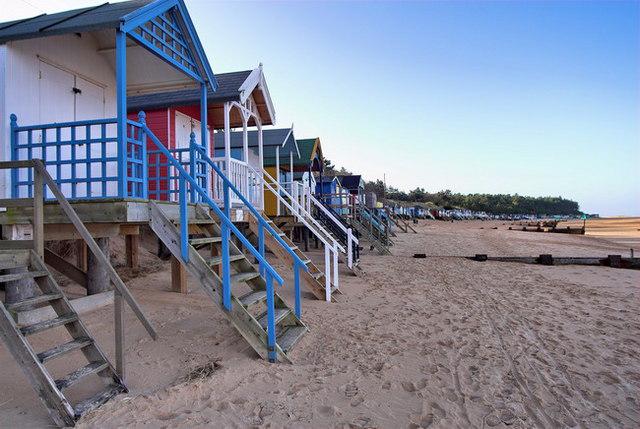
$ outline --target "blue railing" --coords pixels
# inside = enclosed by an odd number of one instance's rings
[[[21,126],[17,125],[17,115],[11,114],[10,122],[11,159],[15,161],[21,160],[42,159],[48,171],[62,192],[70,199],[121,197],[147,198],[147,158],[144,132],[135,121],[127,121],[126,154],[122,154],[118,146],[117,123],[116,118]],[[26,169],[12,170],[12,198],[31,197],[33,193],[33,171]],[[118,168],[120,163],[124,164],[125,177],[118,176]],[[51,199],[52,195],[48,193],[45,197]],[[120,187],[124,191],[124,195],[119,192]]]
[[[231,295],[231,274],[229,244],[232,232],[259,262],[261,275],[265,278],[267,298],[267,343],[269,360],[273,362],[277,360],[275,317],[275,302],[273,284],[274,279],[281,285],[285,282],[265,258],[263,243],[259,246],[261,250],[256,250],[246,237],[240,232],[230,219],[229,191],[237,192],[240,199],[244,198],[224,175],[212,162],[202,147],[195,144],[190,145],[194,152],[199,153],[202,160],[213,167],[217,174],[224,178],[224,196],[225,204],[224,209],[220,209],[214,201],[209,197],[208,192],[199,185],[197,179],[191,176],[185,168],[146,126],[144,111],[139,114],[139,125],[159,151],[177,172],[179,187],[178,191],[180,211],[181,245],[181,257],[185,263],[189,263],[187,196],[188,192],[196,193],[198,200],[208,205],[214,212],[220,221],[222,240],[222,295],[223,305],[229,312],[232,308]],[[308,270],[303,262],[294,254],[294,263],[296,287],[296,314],[299,318],[301,314],[300,302],[299,269]],[[258,220],[261,233],[265,229],[271,234],[287,249],[286,244],[251,205],[245,200],[245,204]],[[193,155],[190,161],[196,161]]]
[[[149,184],[148,195],[149,199],[168,201],[178,201],[179,195],[179,172],[160,150],[148,150],[148,180]],[[185,148],[167,149],[175,160],[196,179],[200,187],[208,191],[207,183],[208,171],[206,163],[196,157],[193,147]],[[194,190],[190,190],[190,202],[194,203],[203,201]],[[195,139],[195,134],[192,133],[192,139]]]
[[[295,312],[297,317],[301,318],[301,301],[300,278],[300,270],[308,271],[308,268],[292,248],[290,248],[282,238],[267,222],[264,218],[247,199],[233,184],[206,153],[204,149],[193,141],[193,133],[192,135],[192,147],[202,160],[207,163],[212,170],[223,180],[224,209],[228,217],[230,208],[230,196],[229,191],[232,191],[242,202],[258,222],[258,241],[259,251],[264,258],[265,252],[264,233],[265,229],[280,245],[290,255],[293,260],[294,285],[295,289]],[[260,262],[260,268],[261,274],[265,270]]]

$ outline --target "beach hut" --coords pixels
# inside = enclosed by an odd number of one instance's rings
[[[0,261],[10,261],[10,269],[21,272],[5,285],[5,300],[0,303],[0,335],[43,401],[56,425],[72,426],[78,417],[127,389],[124,383],[124,326],[123,303],[127,303],[153,339],[156,331],[109,262],[109,238],[125,235],[127,264],[135,264],[140,225],[148,225],[171,253],[174,290],[186,293],[185,274],[187,270],[260,357],[273,361],[290,361],[289,352],[308,329],[301,321],[300,279],[308,266],[247,200],[250,214],[262,232],[255,247],[233,224],[229,194],[235,193],[232,182],[210,157],[208,94],[220,89],[183,0],[134,0],[43,15],[0,24],[0,154],[0,190],[1,224]],[[129,97],[169,91],[189,91],[194,110],[202,113],[189,131],[189,169],[177,153],[179,140],[171,150],[166,146],[171,130],[161,137],[149,126],[145,112],[129,116]],[[45,262],[98,298],[114,284],[115,338],[115,365],[110,362],[84,328],[77,313],[55,281]],[[294,273],[295,306],[289,306],[273,288],[285,281],[265,257],[264,243],[268,238],[290,254]],[[233,97],[222,104],[223,123],[229,134],[232,106],[240,110],[244,128],[266,115],[258,95],[254,98],[241,88],[240,103]],[[177,201],[167,200],[149,189],[153,151],[159,151],[165,165],[155,167],[161,181],[178,180]],[[45,365],[46,361],[80,349],[88,363],[56,380]],[[64,327],[73,339],[36,355],[26,336],[36,333],[47,335],[52,327]],[[45,241],[76,240],[80,237],[85,246],[75,265],[43,246]],[[66,388],[87,382],[87,377],[98,375],[105,388],[80,402],[68,400]],[[16,325],[10,312],[36,304],[47,310],[38,321]],[[224,195],[223,209],[212,199],[210,171],[215,170]],[[261,95],[267,94],[259,68],[242,81],[257,79]],[[88,394],[95,382],[80,389]],[[324,299],[323,289],[312,291]],[[198,251],[207,248],[210,259]]]
[[[207,147],[214,162],[225,174],[239,191],[259,210],[263,209],[264,202],[255,177],[263,166],[262,134],[263,126],[275,124],[275,110],[268,88],[262,64],[257,69],[217,74],[218,90],[207,92],[207,99],[205,121],[208,125]],[[192,168],[190,150],[191,134],[201,128],[203,113],[198,104],[198,92],[192,89],[133,94],[128,100],[130,117],[135,117],[138,111],[145,110],[148,126],[165,141],[168,148],[185,165]],[[165,174],[158,174],[165,164],[157,151],[152,153],[149,177],[149,190],[156,199],[177,199],[177,180],[160,180]],[[223,202],[223,191],[222,180],[213,172],[209,184],[212,197],[220,206]],[[229,199],[233,206],[243,206],[242,200],[234,193]],[[218,133],[219,137],[214,148],[213,138],[214,134],[211,130],[224,130]],[[201,137],[197,131],[194,136],[196,144],[200,144]],[[242,128],[243,132],[232,132],[231,128]],[[256,131],[248,131],[247,127],[257,127]]]
[[[290,193],[292,178],[291,172],[294,159],[300,156],[294,133],[292,128],[270,129],[261,131],[247,131],[245,140],[243,132],[231,132],[229,136],[229,145],[233,159],[243,159],[247,157],[246,161],[255,175],[264,170],[264,174],[276,181]],[[274,193],[268,189],[264,189],[262,198],[264,202],[263,209],[268,216],[279,216],[283,210]],[[226,154],[225,141],[225,132],[215,132],[215,159],[221,159]],[[252,186],[251,192],[260,192],[261,184],[254,182],[256,186]],[[261,163],[260,156],[261,149],[263,155]]]

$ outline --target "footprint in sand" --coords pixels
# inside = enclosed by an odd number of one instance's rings
[[[330,417],[334,416],[339,413],[338,412],[337,408],[332,406],[322,405],[324,406],[321,406],[317,407],[317,411],[321,416],[326,417]]]

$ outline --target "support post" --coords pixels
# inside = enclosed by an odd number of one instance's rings
[[[226,218],[221,223],[221,239],[222,265],[223,301],[223,305],[227,311],[231,311],[231,290],[229,250],[230,234],[230,229],[227,223],[229,221],[230,205],[229,185],[227,181],[224,181],[223,191],[224,205],[224,214]]]
[[[332,251],[333,253],[333,284],[336,290],[339,289],[339,274],[338,253],[338,249],[336,244],[335,243]]]
[[[258,145],[259,167],[259,173],[264,180],[264,164],[263,141],[263,131],[261,121],[256,117],[256,123],[258,131]],[[266,191],[263,186],[260,187],[259,198],[260,204],[259,208],[262,212],[264,209],[264,194]]]
[[[183,265],[179,259],[171,255],[171,288],[173,292],[184,294],[188,294],[188,289],[186,279],[186,271]]]
[[[76,266],[81,270],[85,272],[87,271],[88,257],[88,249],[87,245],[85,241],[81,239],[76,240]]]
[[[225,102],[223,107],[224,113],[224,134],[225,156],[225,167],[224,172],[227,178],[231,177],[230,171],[231,165],[231,151],[230,118],[231,103]]]
[[[243,159],[245,163],[249,164],[248,133],[247,127],[248,125],[248,119],[242,111],[243,129],[242,135],[243,141]],[[245,197],[249,198],[248,192],[249,186],[249,181],[248,173],[244,178],[242,185],[242,190]]]
[[[125,335],[123,313],[123,299],[121,293],[116,289],[114,292],[114,323],[116,366],[116,372],[124,383],[125,379],[125,358],[124,353],[125,343]]]
[[[206,154],[210,154],[210,142],[208,138],[208,122],[207,89],[207,83],[203,82],[200,86],[200,99],[201,139],[201,145],[204,149]],[[210,193],[208,184],[209,176],[209,165],[205,163],[203,167],[205,171],[203,171],[204,177],[202,185],[207,196],[210,197]]]
[[[264,259],[265,253],[264,227],[262,223],[258,222],[258,249],[260,253],[260,254]],[[260,262],[259,269],[261,276],[264,276],[265,268],[262,262]]]
[[[271,273],[267,271],[266,276],[267,302],[267,320],[268,358],[269,362],[274,363],[277,361],[276,343],[275,322],[274,294],[273,283],[273,279]]]
[[[34,211],[33,216],[33,233],[34,249],[40,258],[44,259],[44,186],[42,174],[36,169],[34,169],[33,196]]]
[[[181,255],[182,259],[185,263],[189,263],[189,252],[188,248],[189,246],[188,239],[189,241],[188,230],[187,195],[186,182],[185,178],[181,176],[179,179],[179,199],[180,221],[180,237]]]
[[[122,198],[127,197],[127,188],[128,186],[127,179],[127,112],[126,77],[126,33],[120,30],[116,30],[116,93],[117,115],[117,128],[118,150],[117,155],[118,163],[117,167],[118,175],[118,196]]]
[[[87,261],[87,295],[92,295],[111,290],[109,273],[108,273],[106,265],[101,264],[100,262],[92,252],[89,251]],[[95,240],[100,250],[109,261],[110,257],[109,238],[105,237],[97,238]]]
[[[326,244],[324,247],[325,251],[325,298],[326,302],[331,302],[331,263],[330,252],[329,248]]]
[[[300,279],[300,270],[303,268],[299,266],[298,261],[294,261],[294,276],[295,298],[295,313],[299,320],[301,317],[301,302]]]
[[[139,235],[134,235],[130,234],[125,236],[125,242],[126,264],[128,268],[138,269],[139,265]]]
[[[189,149],[189,173],[192,178],[197,182],[198,178],[196,168],[196,151],[195,147],[196,143],[195,134],[192,130],[190,134]],[[191,203],[195,205],[197,195],[195,187],[191,186],[189,194]]]
[[[353,236],[352,229],[348,227],[347,232],[347,256],[348,266],[351,270],[353,267]]]
[[[276,175],[275,179],[278,185],[279,183],[280,185],[280,156],[279,147],[276,147]],[[277,216],[280,216],[280,203],[277,197],[276,200],[276,212]],[[278,190],[279,192],[279,188],[277,188]]]

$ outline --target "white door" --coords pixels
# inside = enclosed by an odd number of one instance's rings
[[[71,72],[40,61],[39,66],[39,123],[45,124],[94,119],[103,119],[105,115],[105,100],[104,87],[93,83]],[[89,153],[85,144],[75,146],[75,160],[87,159],[89,154],[93,159],[102,157],[101,144],[93,144]],[[50,129],[44,137],[41,133],[33,137],[42,142],[45,137],[48,142],[55,141],[58,137],[55,129]],[[72,179],[72,168],[70,164],[65,164],[60,167],[60,179]],[[87,177],[86,163],[78,163],[75,169],[75,178],[80,179]],[[69,144],[61,147],[59,156],[59,160],[71,160],[72,154]],[[88,195],[86,183],[81,183],[76,186],[76,197],[83,197]],[[69,141],[71,137],[71,128],[60,128],[60,141]],[[81,140],[86,138],[86,127],[75,127],[75,140]],[[52,146],[46,149],[46,159],[58,159],[57,148]],[[96,178],[102,174],[100,163],[91,164],[91,176]],[[65,183],[60,186],[63,193],[68,196],[72,195],[71,184]],[[92,138],[100,137],[101,126],[92,126],[90,130]],[[58,168],[54,166],[48,166],[48,170],[54,179],[58,179]],[[108,166],[105,175],[110,176],[116,174],[117,166]],[[106,156],[111,156],[115,154],[116,149],[115,145],[109,145]],[[97,193],[102,185],[97,182],[92,185],[92,190]],[[109,192],[114,192],[117,185],[113,182],[108,184]],[[32,157],[38,158],[42,157],[38,150],[34,150]],[[115,127],[109,127],[108,134],[113,136],[115,132]]]
[[[104,88],[81,77],[76,75],[74,88],[75,98],[75,121],[100,119],[105,118],[105,92]],[[92,159],[100,158],[102,154],[101,144],[94,143],[89,146],[85,145],[78,145],[76,152],[77,158]],[[90,165],[90,177],[95,178],[100,176],[102,172],[102,164],[93,161]],[[101,137],[103,127],[95,125],[89,128],[91,140]],[[117,167],[114,162],[106,166],[106,176],[117,176]],[[92,195],[99,195],[101,191],[101,182],[90,182]],[[111,144],[106,147],[106,156],[117,156],[117,145]],[[77,177],[87,177],[86,164],[79,164],[76,173]],[[117,190],[117,182],[107,182],[107,193],[112,196]],[[88,196],[85,184],[79,184],[77,191],[77,197]],[[81,127],[76,130],[76,138],[81,139],[87,138],[85,127]],[[109,126],[106,133],[114,136],[117,132],[116,126]]]

